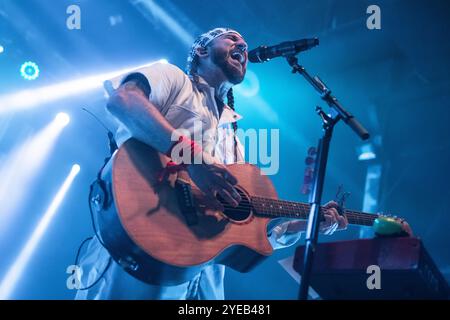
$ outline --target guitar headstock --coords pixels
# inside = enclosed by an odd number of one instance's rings
[[[379,214],[377,219],[375,219],[373,226],[374,231],[376,235],[383,236],[412,236],[412,231],[409,225],[406,220],[393,215],[385,214]]]

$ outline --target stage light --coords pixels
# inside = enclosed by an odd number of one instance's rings
[[[0,96],[0,114],[3,112],[12,112],[32,107],[38,105],[55,101],[66,97],[78,95],[81,93],[97,89],[101,89],[104,81],[110,79],[114,78],[120,75],[128,73],[136,69],[145,67],[157,63],[167,63],[167,59],[162,59],[160,60],[138,66],[121,69],[114,71],[85,77],[73,80],[62,82],[56,84],[34,89],[24,90],[17,92]]]
[[[123,19],[121,15],[115,15],[113,16],[109,16],[109,21],[111,26],[115,26],[122,23],[123,21]]]
[[[360,154],[358,158],[358,160],[363,161],[375,159],[376,157],[375,153],[371,152],[365,152],[361,154]]]
[[[1,44],[0,47],[0,54],[4,52],[4,48]]]
[[[77,174],[80,172],[81,168],[78,164],[74,164],[76,165],[73,165],[72,169],[72,173],[76,175]]]
[[[65,196],[76,176],[80,170],[80,165],[75,164],[54,198],[35,229],[18,256],[8,271],[0,284],[0,300],[6,300],[11,298],[11,295],[31,257],[56,213]]]
[[[23,63],[20,69],[21,76],[25,79],[28,80],[34,80],[38,78],[39,74],[39,68],[37,64],[31,61],[26,61],[28,62]]]
[[[4,241],[2,238],[13,225],[14,219],[19,219],[20,210],[27,201],[29,196],[32,194],[35,183],[55,145],[60,134],[64,127],[62,121],[67,122],[66,116],[58,115],[53,121],[40,131],[27,139],[20,145],[14,149],[4,154],[1,160],[0,169],[0,241]]]
[[[376,153],[375,153],[373,145],[370,143],[366,143],[368,144],[363,144],[362,146],[358,147],[358,160],[363,161],[372,160],[376,158]]]
[[[70,121],[70,117],[65,113],[61,113],[63,112],[56,114],[55,120],[57,123],[63,127],[65,127]]]
[[[153,21],[156,19],[160,21],[182,41],[186,46],[190,47],[194,41],[193,36],[175,19],[159,5],[155,1],[151,0],[135,0],[131,2],[143,15],[146,18]]]
[[[237,93],[238,93],[246,97],[252,97],[256,96],[259,92],[260,88],[260,85],[259,80],[257,76],[253,71],[249,70],[247,70],[246,76],[241,84],[237,85],[235,88]]]

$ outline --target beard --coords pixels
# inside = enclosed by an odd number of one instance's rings
[[[246,71],[242,65],[242,70],[233,65],[227,60],[230,59],[227,51],[221,51],[214,48],[211,53],[211,59],[214,64],[219,67],[227,78],[229,82],[235,85],[241,83],[245,76]]]

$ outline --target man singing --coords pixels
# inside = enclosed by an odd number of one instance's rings
[[[233,187],[238,181],[227,169],[224,164],[244,161],[243,148],[235,134],[240,116],[235,112],[232,87],[242,82],[246,73],[248,59],[247,44],[244,39],[237,31],[226,28],[217,28],[200,35],[194,43],[188,57],[187,75],[174,65],[158,63],[139,69],[132,73],[106,82],[105,87],[110,95],[107,109],[120,124],[115,136],[119,146],[125,141],[132,137],[151,146],[162,153],[167,154],[179,143],[187,143],[201,153],[202,162],[198,164],[187,164],[190,177],[205,194],[213,200],[218,194],[230,205],[237,206],[241,198]],[[112,260],[107,250],[94,237],[80,263],[84,276],[81,285],[82,289],[87,287],[103,276],[91,289],[77,291],[76,299],[224,299],[224,277],[225,267],[221,265],[209,264],[190,281],[176,286],[163,286],[149,285],[131,276]],[[269,240],[274,249],[286,247],[295,243],[305,229],[305,222],[300,220],[274,219],[269,225],[267,232]],[[321,225],[321,233],[329,234],[338,229],[345,229],[348,223],[346,217],[338,214],[337,205],[331,201],[325,207],[325,220]],[[178,135],[176,129],[185,129],[193,136],[198,127],[195,123],[202,123],[201,132],[208,132],[201,141],[191,141],[189,137]],[[214,199],[219,208],[221,203]]]

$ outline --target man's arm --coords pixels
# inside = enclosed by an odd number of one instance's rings
[[[110,96],[106,107],[108,111],[122,123],[125,125],[133,137],[163,153],[166,154],[174,142],[178,140],[179,136],[174,128],[168,122],[155,106],[149,101],[145,93],[135,82],[131,80],[123,84],[115,91],[110,81],[105,81],[105,88]],[[212,204],[218,208],[223,209],[222,205],[216,198],[217,192],[226,201],[232,205],[237,206],[241,198],[233,186],[237,183],[237,179],[222,165],[213,163],[211,156],[204,152],[202,153],[203,164],[189,165],[188,170],[191,178],[196,184],[210,199]]]
[[[106,107],[109,112],[122,123],[124,124],[133,137],[151,146],[162,153],[166,153],[174,142],[171,139],[173,133],[176,142],[178,137],[175,130],[162,115],[156,107],[148,99],[143,90],[139,88],[135,81],[129,81],[124,83],[115,91],[110,81],[105,81],[105,89],[108,91],[109,99]]]

